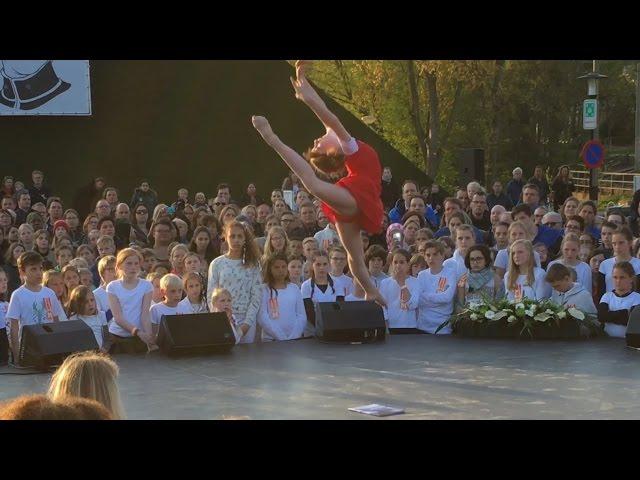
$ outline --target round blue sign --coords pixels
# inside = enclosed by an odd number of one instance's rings
[[[604,162],[605,153],[605,149],[603,144],[596,140],[591,140],[584,145],[581,154],[585,167],[588,169],[598,168],[602,166]]]

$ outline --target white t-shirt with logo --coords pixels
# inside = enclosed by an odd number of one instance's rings
[[[16,319],[19,323],[19,337],[21,337],[22,326],[54,322],[54,317],[58,317],[58,321],[66,321],[67,317],[54,291],[45,286],[41,287],[39,291],[35,292],[23,285],[12,293],[11,298],[6,316],[7,319]]]
[[[126,289],[123,285],[123,280],[116,280],[109,283],[106,290],[108,294],[116,297],[119,301],[123,317],[125,321],[137,328],[142,328],[141,320],[143,299],[146,294],[153,292],[153,283],[143,279],[138,279],[136,287],[132,289]],[[109,326],[109,332],[115,335],[123,337],[131,337],[131,333],[123,328],[114,320]]]

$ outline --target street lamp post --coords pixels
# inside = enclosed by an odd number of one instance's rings
[[[577,78],[587,80],[588,94],[588,98],[595,100],[595,124],[591,126],[584,125],[584,128],[590,130],[590,140],[598,139],[599,135],[598,128],[598,116],[597,112],[598,91],[598,84],[599,80],[604,79],[608,77],[597,72],[597,61],[593,60],[592,72]],[[598,184],[598,169],[592,168],[590,170],[589,185],[589,199],[597,202],[599,189]]]

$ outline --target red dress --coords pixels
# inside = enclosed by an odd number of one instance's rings
[[[348,175],[335,183],[348,190],[355,199],[359,210],[358,214],[352,217],[345,217],[338,214],[329,206],[322,201],[321,207],[331,224],[337,221],[357,223],[361,229],[373,234],[379,233],[382,229],[383,207],[381,199],[381,177],[382,171],[378,155],[374,149],[365,143],[358,140],[358,151],[351,155],[346,156],[345,163]]]

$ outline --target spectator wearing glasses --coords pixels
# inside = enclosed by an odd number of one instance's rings
[[[170,220],[162,218],[153,224],[150,230],[149,243],[153,243],[153,247],[154,254],[158,261],[165,262],[169,261],[169,254],[168,247],[172,240],[172,234],[173,226],[170,221]]]
[[[213,212],[217,219],[218,218],[219,218],[223,208],[227,206],[228,202],[223,198],[225,197],[217,196],[216,196],[213,202],[212,207]]]
[[[280,217],[280,225],[284,228],[287,233],[288,234],[289,234],[291,230],[295,225],[295,216],[293,212],[288,211],[283,213]]]
[[[563,226],[562,217],[559,213],[555,212],[550,212],[543,215],[541,223],[544,226],[554,229],[559,230],[563,230]]]
[[[109,217],[111,214],[111,206],[107,200],[105,199],[100,199],[96,204],[95,208],[95,212],[99,219],[106,218],[104,217]]]
[[[148,245],[148,241],[150,222],[149,210],[144,203],[136,203],[131,211],[130,218],[132,233],[131,237],[134,242],[142,247],[146,247]]]
[[[567,218],[564,229],[565,234],[571,233],[575,234],[579,236],[584,232],[584,228],[585,226],[583,218],[577,215],[573,215],[568,217]]]
[[[491,231],[491,220],[488,208],[486,194],[482,191],[474,193],[471,203],[470,216],[473,226],[486,232]]]

